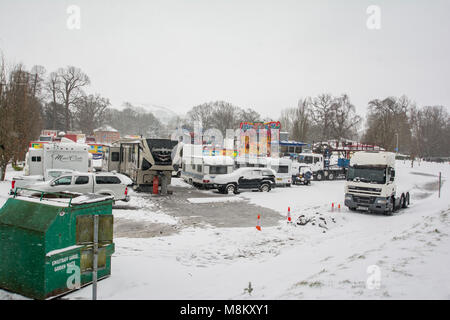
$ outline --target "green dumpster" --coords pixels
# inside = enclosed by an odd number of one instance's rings
[[[8,200],[0,210],[0,288],[36,299],[46,299],[66,293],[92,282],[93,272],[94,215],[98,215],[98,280],[111,275],[111,256],[114,252],[113,233],[112,197],[108,196],[88,195],[64,195],[63,199],[59,195],[41,193],[40,197],[24,196],[16,195]]]

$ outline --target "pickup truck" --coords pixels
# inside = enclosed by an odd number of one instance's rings
[[[12,179],[11,184],[10,194],[14,194],[15,188],[22,188],[26,186],[28,187],[36,183],[40,183],[46,181],[50,181],[64,174],[64,175],[73,173],[75,171],[68,169],[47,169],[44,176],[40,175],[33,175],[27,176],[27,175],[15,177]]]
[[[83,193],[81,194],[92,193],[102,195],[108,195],[113,196],[115,201],[129,201],[130,199],[128,192],[128,185],[132,184],[131,179],[121,174],[108,172],[104,173],[88,173],[74,172],[71,174],[66,174],[47,182],[35,183],[24,188],[38,191],[55,192],[62,192]],[[17,191],[27,193],[30,191],[24,190],[19,190]]]

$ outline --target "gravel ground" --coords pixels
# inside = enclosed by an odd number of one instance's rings
[[[171,186],[172,194],[165,196],[156,196],[144,193],[134,193],[131,197],[139,197],[139,203],[148,203],[148,207],[145,205],[140,206],[118,202],[113,208],[113,214],[115,210],[144,210],[162,212],[177,219],[178,223],[174,224],[156,223],[145,221],[141,221],[123,218],[123,214],[120,218],[115,218],[114,232],[116,237],[145,238],[169,235],[177,232],[181,229],[189,227],[202,227],[211,226],[219,228],[244,227],[250,227],[255,226],[258,214],[261,214],[264,218],[264,226],[275,226],[283,217],[276,211],[251,204],[245,198],[245,194],[252,191],[245,191],[238,195],[224,195],[212,190],[200,190],[186,186]],[[199,203],[191,203],[188,199],[197,198],[213,200],[215,202]],[[239,197],[239,201],[219,201],[222,197],[226,198],[233,197]]]

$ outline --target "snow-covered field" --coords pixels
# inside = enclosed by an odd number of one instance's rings
[[[420,167],[397,161],[397,183],[411,191],[411,204],[409,208],[401,210],[390,216],[351,212],[343,206],[344,181],[313,182],[311,186],[297,186],[289,188],[277,188],[268,193],[244,192],[231,201],[245,206],[248,202],[277,211],[280,215],[280,222],[277,226],[265,227],[263,214],[261,218],[262,232],[253,227],[216,228],[211,226],[189,227],[169,236],[145,238],[115,238],[116,250],[112,262],[112,276],[99,282],[98,295],[99,299],[417,299],[450,299],[450,226],[449,222],[450,204],[450,164],[421,163]],[[135,196],[131,202],[135,210],[113,209],[118,218],[175,225],[180,221],[157,208],[150,198],[145,199]],[[289,206],[294,222],[301,214],[314,219],[316,223],[303,226],[286,223],[286,214]],[[189,202],[206,206],[230,200],[230,197],[188,198]],[[65,297],[71,299],[90,299],[92,288],[86,287]],[[6,201],[9,183],[4,182],[0,184],[0,206]],[[437,193],[437,174],[441,170],[444,180],[439,200]],[[367,280],[379,278],[379,288],[367,286]],[[0,290],[0,299],[21,298]],[[253,290],[250,296],[245,290],[250,282]],[[185,186],[182,182],[174,180],[178,186]],[[330,210],[333,202],[336,209]]]

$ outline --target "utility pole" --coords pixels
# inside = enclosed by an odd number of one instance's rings
[[[93,283],[92,300],[97,300],[97,289],[98,261],[98,233],[99,217],[98,215],[94,215],[94,219],[93,250],[93,270],[92,279]]]
[[[396,137],[396,151],[397,155],[399,151],[398,146],[399,148],[399,137],[398,132],[395,133]]]

